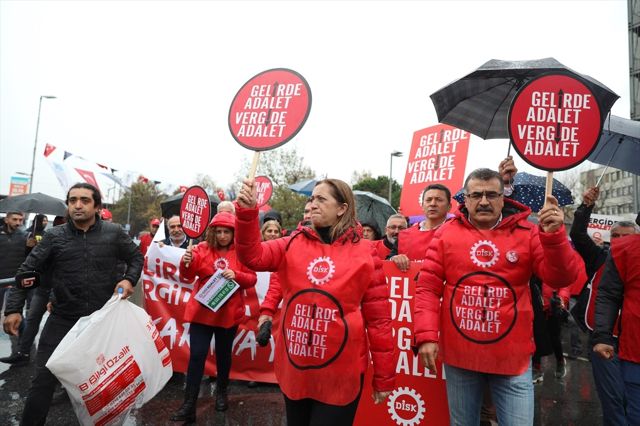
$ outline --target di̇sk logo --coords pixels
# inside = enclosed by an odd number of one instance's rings
[[[325,256],[323,257],[319,257],[311,261],[307,269],[307,276],[310,282],[316,285],[322,285],[330,281],[333,276],[335,272],[335,266],[333,262],[329,256]]]
[[[486,268],[495,265],[498,260],[500,254],[498,249],[495,244],[491,241],[487,240],[480,240],[473,245],[470,250],[470,257],[474,264],[481,267]]]
[[[97,365],[101,365],[105,363],[105,358],[104,354],[100,354],[96,359],[96,361]]]
[[[413,389],[406,387],[400,387],[392,392],[389,397],[387,402],[388,412],[391,416],[392,420],[398,425],[403,426],[414,426],[419,424],[423,420],[426,409],[425,404],[420,394]]]
[[[229,262],[226,258],[222,257],[221,257],[217,259],[216,260],[214,264],[215,268],[223,271],[227,269],[228,269],[229,263]]]

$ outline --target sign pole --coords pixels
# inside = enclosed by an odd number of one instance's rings
[[[545,205],[547,204],[546,200],[546,196],[552,195],[553,179],[553,172],[548,170],[546,178],[545,195]]]
[[[251,180],[255,178],[255,176],[260,157],[260,151],[254,151],[254,154],[251,166],[249,172],[249,176],[247,177]]]

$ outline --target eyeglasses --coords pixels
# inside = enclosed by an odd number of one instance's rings
[[[497,199],[503,195],[504,194],[500,192],[490,191],[485,191],[481,192],[474,192],[465,194],[465,197],[474,201],[480,201],[484,196],[488,201],[493,201]]]

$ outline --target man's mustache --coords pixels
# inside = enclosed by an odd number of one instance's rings
[[[493,213],[493,209],[490,207],[483,207],[479,206],[476,208],[476,212],[486,212]]]

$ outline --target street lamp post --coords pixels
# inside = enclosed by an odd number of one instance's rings
[[[392,151],[390,155],[390,170],[389,174],[388,193],[388,200],[391,205],[392,203],[392,199],[391,201],[392,193],[392,172],[393,158],[396,157],[400,157],[404,154],[403,153],[399,151]]]
[[[29,187],[29,193],[32,193],[34,171],[35,165],[35,161],[37,146],[38,138],[39,124],[40,120],[41,108],[43,98],[46,99],[56,99],[56,96],[50,96],[42,95],[40,96],[37,122],[36,131],[33,152],[31,169]]]

